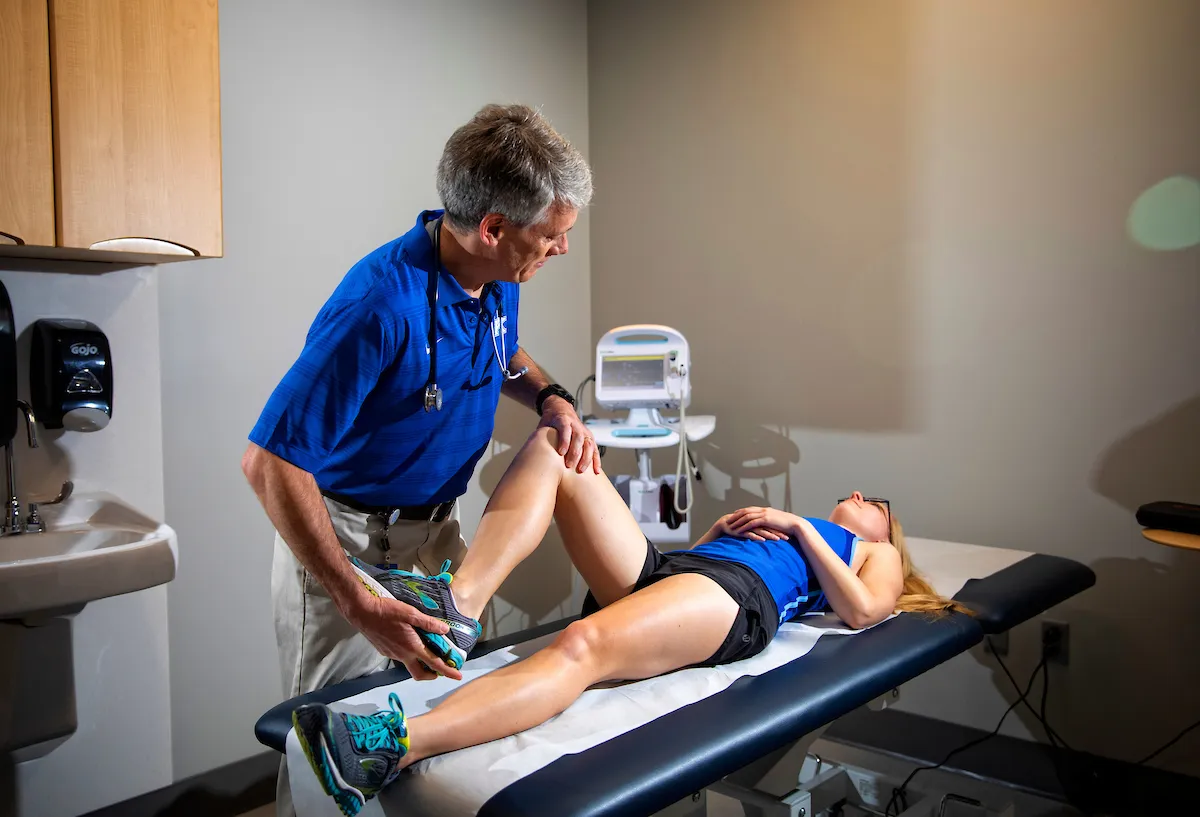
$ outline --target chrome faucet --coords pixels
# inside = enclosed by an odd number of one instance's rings
[[[9,500],[3,530],[4,535],[16,535],[27,531],[38,532],[43,529],[40,517],[34,511],[27,522],[21,520],[21,504],[17,494],[15,474],[15,462],[12,439],[5,445],[5,452]],[[19,399],[16,402],[24,417],[29,448],[39,448],[36,430],[36,420],[29,402]]]

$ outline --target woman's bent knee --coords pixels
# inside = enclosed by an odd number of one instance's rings
[[[571,623],[560,633],[552,644],[552,648],[559,652],[563,659],[575,664],[597,666],[599,657],[603,654],[602,645],[604,636],[592,620],[582,619]]]
[[[557,448],[559,444],[559,433],[556,428],[548,427],[539,427],[531,434],[526,443],[526,447],[544,449],[554,453],[557,457]]]
[[[557,429],[550,427],[538,427],[527,440],[524,447],[527,456],[534,455],[542,458],[563,461],[565,455],[559,452],[560,440],[560,435]],[[563,475],[564,479],[602,477],[607,481],[607,477],[602,470],[599,474],[594,474],[590,467],[581,474],[574,469],[565,469]]]

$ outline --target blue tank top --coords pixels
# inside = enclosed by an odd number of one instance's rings
[[[676,553],[688,553],[712,559],[740,564],[750,569],[761,578],[776,603],[780,625],[804,613],[824,611],[827,605],[825,593],[820,589],[818,577],[810,566],[799,542],[792,539],[757,541],[730,536],[723,536],[688,550],[671,552]],[[851,566],[856,546],[861,538],[844,528],[825,519],[806,517],[844,563]]]

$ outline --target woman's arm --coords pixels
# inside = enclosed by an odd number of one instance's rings
[[[756,541],[775,540],[782,538],[777,532],[766,528],[762,528],[738,532],[734,530],[736,526],[735,522],[743,513],[745,509],[720,517],[706,533],[692,545],[692,548],[714,540],[722,536],[731,535]]]
[[[891,614],[903,588],[902,568],[899,554],[893,546],[872,548],[859,574],[855,573],[832,549],[812,524],[803,518],[797,517],[792,532],[796,536],[809,560],[833,611],[851,628],[862,629],[883,621]]]
[[[753,507],[740,510],[721,520],[734,536],[745,536],[752,532],[780,531],[796,538],[807,557],[834,612],[850,627],[860,629],[875,625],[892,613],[903,588],[902,566],[898,551],[892,546],[872,547],[863,566],[858,574],[837,555],[812,524],[802,517],[773,508]]]
[[[721,520],[718,520],[711,528],[692,545],[693,548],[700,545],[714,540],[725,533],[721,528]]]

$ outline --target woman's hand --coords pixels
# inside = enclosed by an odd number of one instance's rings
[[[778,509],[766,507],[747,507],[734,512],[721,519],[728,524],[730,535],[751,538],[759,537],[773,539],[783,539],[792,536],[800,536],[799,531],[802,521],[798,516]]]
[[[778,524],[783,519],[776,517],[769,520],[760,512],[771,511],[775,514],[783,513],[772,509],[756,508],[744,508],[721,517],[714,524],[707,539],[715,538],[719,536],[732,536],[759,541],[786,539],[790,532],[785,520],[782,526]],[[782,514],[790,518],[791,514]]]

